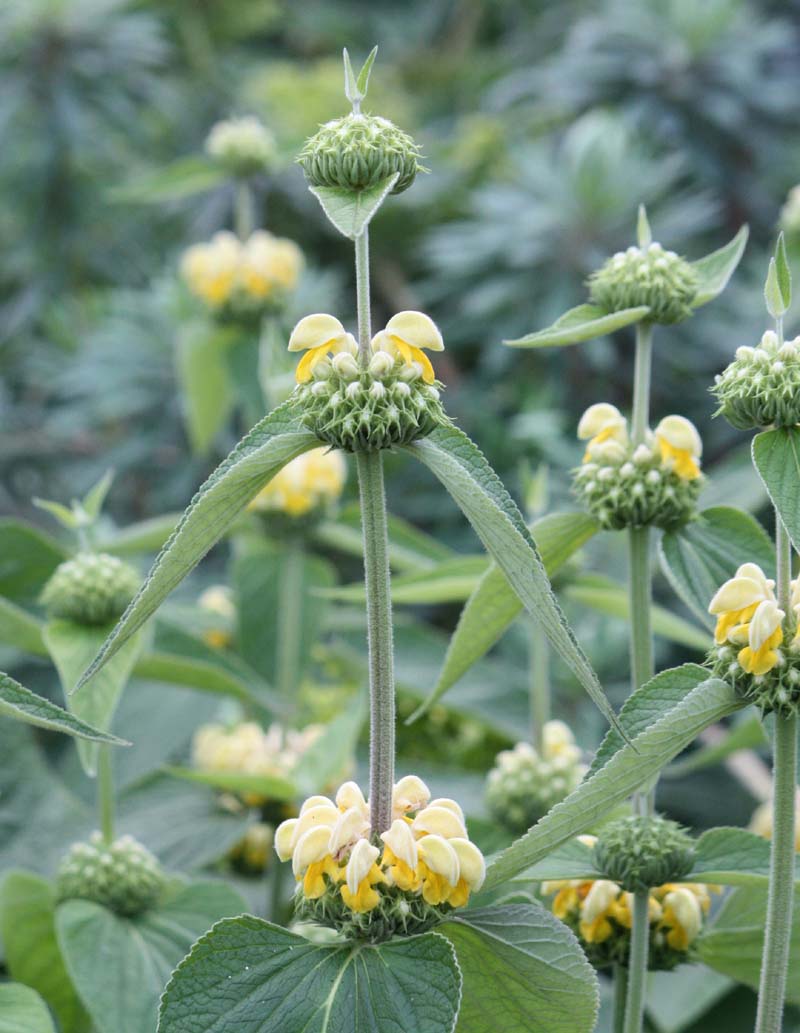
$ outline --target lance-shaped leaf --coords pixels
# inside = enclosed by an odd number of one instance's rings
[[[5,983],[0,986],[0,1033],[55,1033],[55,1027],[47,1005],[35,990],[23,984],[17,983]]]
[[[102,742],[117,745],[130,745],[126,741],[94,727],[81,719],[74,714],[64,710],[51,701],[29,690],[4,673],[0,672],[0,715],[10,717],[38,727],[60,732],[98,743]]]
[[[494,562],[479,581],[461,613],[457,626],[450,641],[442,668],[431,694],[407,721],[411,723],[419,717],[463,676],[469,668],[486,654],[523,610],[523,606],[502,570]],[[531,531],[547,575],[551,578],[574,552],[600,529],[594,518],[582,513],[549,514],[534,522]]]
[[[107,195],[110,201],[118,203],[157,204],[182,200],[210,190],[222,184],[228,178],[225,169],[202,157],[189,156],[173,162],[154,171],[146,173],[110,189]]]
[[[503,341],[506,346],[522,348],[536,348],[571,345],[606,335],[622,328],[643,321],[651,310],[646,306],[641,306],[608,313],[596,305],[582,304],[566,312],[549,327],[517,339]]]
[[[589,1033],[595,1026],[599,1001],[597,978],[572,932],[549,912],[536,904],[510,904],[463,911],[437,929],[453,943],[463,979],[462,999],[457,1028],[460,1033],[523,1033]]]
[[[52,620],[44,627],[44,640],[59,674],[68,709],[79,718],[90,723],[105,732],[109,731],[117,705],[138,656],[143,641],[140,635],[127,640],[124,646],[96,676],[76,690],[78,679],[105,640],[110,630],[110,626],[88,627],[64,620]],[[89,776],[95,775],[99,743],[78,739],[77,747],[82,766]]]
[[[774,257],[770,259],[767,278],[764,291],[766,306],[771,316],[776,319],[781,319],[791,305],[792,292],[791,277],[787,256],[784,236],[781,231],[778,238]]]
[[[766,489],[787,530],[795,550],[800,550],[800,428],[790,427],[761,432],[753,439],[752,448],[753,462]]]
[[[589,662],[583,653],[557,602],[534,541],[518,509],[476,445],[456,427],[439,427],[428,437],[405,447],[437,476],[467,517],[486,548],[500,567],[529,613],[538,621],[553,647],[570,667],[601,711],[612,724],[617,720]]]
[[[694,520],[677,530],[664,533],[659,548],[661,566],[672,587],[687,606],[708,626],[713,626],[714,620],[708,612],[708,605],[719,587],[735,574],[737,568],[747,562],[755,562],[766,571],[774,570],[775,562],[774,545],[760,524],[749,514],[732,507],[721,506],[705,510]]]
[[[164,769],[168,775],[187,781],[209,786],[229,792],[245,794],[254,794],[277,800],[290,801],[298,795],[297,787],[291,780],[275,775],[250,773],[235,771],[204,771],[191,768],[169,766]]]
[[[530,830],[499,856],[489,867],[485,886],[489,889],[525,871],[567,840],[584,831],[602,818],[617,803],[624,799],[658,773],[662,767],[694,739],[704,728],[739,709],[744,705],[730,686],[718,679],[709,679],[696,686],[683,700],[612,756],[602,768],[589,776],[570,796],[557,805]]]
[[[443,603],[464,601],[472,593],[487,570],[489,562],[484,555],[450,558],[430,568],[408,574],[402,574],[392,579],[391,591],[393,603],[403,605],[433,605]],[[325,598],[347,602],[362,603],[365,598],[365,588],[360,582],[327,589],[319,589],[315,592]]]
[[[220,327],[205,321],[195,321],[182,326],[176,344],[176,367],[181,389],[183,411],[187,434],[194,452],[205,456],[233,408],[235,394],[226,362],[226,350],[237,335],[228,327]]]
[[[393,188],[399,177],[399,173],[395,173],[373,186],[358,190],[351,190],[339,187],[309,187],[311,193],[316,197],[329,220],[337,230],[349,239],[354,240],[362,234]]]
[[[740,261],[748,239],[749,229],[747,225],[743,225],[732,240],[721,248],[692,263],[692,267],[698,276],[699,281],[697,293],[692,303],[692,308],[698,308],[714,299],[723,291]]]
[[[223,1029],[239,1029],[254,1033],[432,1033],[452,1033],[459,1006],[461,979],[452,946],[441,935],[429,933],[376,945],[365,943],[321,946],[252,915],[220,921],[198,941],[173,974],[162,998],[158,1033],[211,1033]]]
[[[251,499],[291,460],[319,445],[318,439],[302,427],[293,400],[289,399],[256,425],[200,488],[155,562],[137,595],[81,680],[81,685],[96,673],[151,616],[166,597],[198,563],[226,531]]]

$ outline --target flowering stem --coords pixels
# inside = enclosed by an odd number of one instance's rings
[[[99,816],[102,836],[106,844],[110,844],[114,837],[114,790],[111,746],[107,744],[100,744],[98,752],[97,793]]]
[[[628,969],[625,1017],[622,1033],[641,1033],[644,1013],[649,945],[649,890],[637,890],[633,895],[632,922],[630,951]]]
[[[633,401],[631,428],[631,435],[634,448],[646,441],[649,419],[650,388],[652,357],[653,326],[649,323],[643,322],[636,325],[636,342]]]
[[[281,571],[279,591],[280,604],[278,613],[276,675],[277,688],[284,698],[294,699],[298,690],[298,677],[301,640],[304,569],[304,552],[301,537],[293,534],[286,542]]]
[[[529,644],[530,662],[530,715],[532,730],[532,743],[541,755],[543,745],[543,729],[550,716],[551,700],[551,693],[549,663],[549,645],[540,623],[532,622]]]
[[[618,963],[613,966],[613,986],[614,990],[613,1009],[613,1033],[624,1033],[625,1009],[625,1005],[627,993],[627,969]]]
[[[255,228],[255,207],[252,187],[246,179],[241,178],[236,181],[235,191],[234,220],[235,231],[240,240],[247,240]]]
[[[370,359],[371,323],[370,302],[369,243],[368,228],[366,225],[355,241],[355,257],[357,301],[359,358],[362,368],[368,366]]]
[[[370,813],[372,834],[378,834],[388,829],[392,821],[392,794],[394,779],[395,730],[395,702],[393,660],[393,637],[387,528],[382,455],[380,451],[356,453],[363,529],[369,660],[370,702]]]
[[[796,831],[797,741],[797,714],[786,717],[776,712],[774,728],[773,763],[773,827],[767,912],[755,1033],[781,1033],[792,923]],[[779,606],[788,614],[790,600],[791,548],[787,532],[780,516],[776,513],[777,580],[776,591]]]

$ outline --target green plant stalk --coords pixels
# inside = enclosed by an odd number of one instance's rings
[[[755,1033],[780,1033],[782,1026],[792,924],[796,830],[797,747],[797,715],[784,717],[776,713],[774,721],[773,772],[773,826],[767,911]],[[791,544],[783,522],[776,511],[777,591],[778,604],[788,615],[790,608]]]
[[[284,924],[286,907],[284,871],[286,864],[277,860],[273,855],[272,862],[268,867],[268,911],[267,918],[277,924]]]
[[[631,942],[628,969],[625,1014],[623,1033],[641,1033],[644,1014],[649,946],[649,890],[637,890],[633,896]]]
[[[378,451],[356,453],[363,534],[367,621],[370,704],[370,819],[373,836],[386,831],[392,823],[392,796],[394,779],[395,737],[395,700],[391,590],[387,523],[382,454]],[[362,368],[367,368],[370,359],[371,323],[369,285],[369,247],[367,228],[355,240],[359,359]]]
[[[297,535],[292,535],[286,542],[280,578],[276,670],[276,681],[278,690],[284,699],[295,699],[298,691],[304,583],[304,552],[302,539]]]
[[[615,964],[613,968],[613,984],[614,988],[613,1009],[613,1033],[624,1033],[625,1007],[627,992],[627,970],[619,964]]]
[[[246,179],[238,178],[235,185],[234,224],[236,235],[243,241],[248,239],[255,229],[255,200],[252,187]]]
[[[111,844],[114,838],[114,812],[115,796],[111,748],[110,744],[100,744],[98,752],[97,788],[97,799],[101,834],[106,844]]]
[[[550,717],[551,705],[550,660],[548,640],[539,622],[531,622],[531,633],[529,641],[530,667],[529,697],[532,743],[541,755],[543,747],[543,729]]]

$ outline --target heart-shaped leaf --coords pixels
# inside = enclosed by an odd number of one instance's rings
[[[0,672],[0,715],[10,717],[38,727],[60,732],[98,743],[102,742],[118,745],[131,745],[124,740],[95,728],[72,713],[64,710],[49,700],[32,692],[4,673]]]
[[[504,340],[504,344],[511,347],[534,348],[571,345],[606,335],[624,327],[640,322],[649,314],[650,309],[645,306],[631,308],[609,313],[595,305],[582,304],[566,312],[549,327],[514,340]]]
[[[329,220],[340,233],[352,240],[361,236],[371,220],[377,212],[393,188],[399,177],[399,172],[370,187],[359,190],[351,190],[339,187],[310,187],[310,192],[316,197]]]
[[[764,431],[755,436],[752,443],[752,454],[753,462],[775,507],[781,518],[796,550],[800,550],[800,429],[793,427]]]
[[[744,251],[749,235],[748,225],[743,225],[732,240],[721,248],[692,263],[693,268],[699,279],[698,291],[692,303],[692,308],[698,308],[714,299],[723,291],[738,265]]]
[[[459,1006],[461,979],[451,945],[435,932],[380,944],[320,946],[264,920],[248,916],[222,921],[198,941],[174,973],[163,995],[158,1033],[210,1033],[225,1027],[258,1033],[452,1033]]]

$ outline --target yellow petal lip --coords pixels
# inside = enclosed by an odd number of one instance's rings
[[[380,853],[379,849],[364,839],[360,839],[352,851],[346,867],[346,878],[347,886],[351,894],[356,894],[360,885],[369,872]]]
[[[586,410],[580,420],[577,433],[580,440],[585,440],[593,438],[603,431],[607,430],[614,431],[620,431],[627,427],[627,422],[617,407],[609,403],[596,403]]]
[[[414,348],[436,351],[444,351],[444,344],[442,336],[438,328],[432,319],[423,313],[411,310],[406,310],[397,314],[390,319],[385,328],[386,333],[393,337],[398,338]]]
[[[328,844],[330,836],[330,827],[319,825],[308,829],[298,840],[293,851],[292,860],[293,872],[296,878],[300,877],[310,865],[322,860],[328,853]]]
[[[454,838],[449,840],[450,845],[455,851],[459,861],[460,877],[465,879],[471,890],[478,891],[484,882],[486,873],[486,865],[485,860],[481,852],[472,842],[465,838]]]
[[[447,839],[454,838],[462,838],[466,836],[466,831],[463,821],[449,808],[429,806],[417,814],[413,822],[413,829],[416,834],[425,833],[438,835]]]
[[[418,842],[419,855],[430,870],[442,876],[452,887],[457,884],[460,872],[458,857],[452,845],[445,839],[438,835],[428,835]]]
[[[274,846],[278,856],[281,861],[287,861],[292,856],[293,848],[294,833],[297,823],[297,818],[291,818],[281,823],[276,829],[274,839]]]
[[[292,352],[319,348],[337,343],[345,338],[346,334],[345,328],[339,320],[329,314],[315,313],[304,317],[297,323],[290,336],[288,350]]]
[[[696,428],[688,419],[679,415],[671,415],[662,419],[655,429],[656,436],[664,438],[673,448],[687,451],[693,458],[699,458],[702,454],[702,441]]]
[[[751,650],[757,651],[780,629],[785,615],[784,611],[778,608],[777,603],[772,600],[764,600],[758,606],[751,620],[749,630],[749,643]]]
[[[395,784],[393,791],[393,807],[402,813],[411,810],[418,810],[426,806],[430,799],[430,791],[425,783],[417,775],[406,775]]]
[[[339,816],[331,832],[329,843],[329,852],[335,857],[352,844],[358,841],[365,833],[369,827],[362,808],[355,805],[344,812],[338,812]]]
[[[310,829],[317,827],[325,827],[329,838],[332,829],[340,816],[339,810],[331,804],[322,804],[305,810],[298,818],[294,833],[294,841],[296,845],[305,833]]]
[[[418,863],[418,848],[410,827],[402,818],[396,818],[390,828],[381,834],[381,839],[397,858],[405,862],[410,868],[415,869]]]
[[[341,810],[345,811],[355,807],[366,809],[366,801],[360,788],[354,781],[346,781],[337,791],[335,800],[336,804]]]
[[[709,604],[709,613],[716,615],[731,612],[737,612],[763,600],[765,596],[763,584],[749,577],[735,577],[724,583],[717,592]]]

